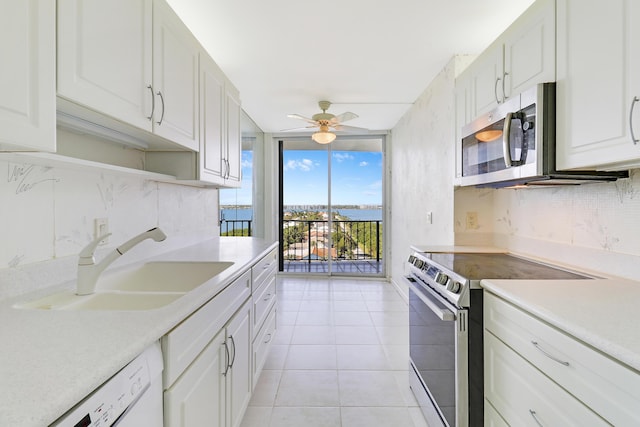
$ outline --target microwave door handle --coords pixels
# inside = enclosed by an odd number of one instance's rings
[[[503,136],[503,154],[506,168],[509,168],[513,166],[513,162],[511,156],[510,144],[511,134],[511,122],[513,117],[513,113],[509,111],[506,115],[504,123]]]

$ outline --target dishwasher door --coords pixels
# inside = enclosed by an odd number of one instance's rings
[[[163,361],[159,342],[156,342],[77,405],[55,422],[51,426],[61,427],[163,427],[163,401],[162,378]]]

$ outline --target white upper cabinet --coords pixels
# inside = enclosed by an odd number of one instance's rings
[[[152,131],[152,107],[154,95],[152,85],[152,0],[112,0],[105,2],[78,0],[58,0],[58,95],[145,130]]]
[[[55,102],[55,2],[34,0],[0,0],[0,59],[0,151],[56,151],[55,129],[56,125]]]
[[[559,169],[594,168],[608,170],[623,169],[640,166],[640,142],[634,140],[640,139],[640,106],[635,99],[640,97],[640,4],[635,0],[613,0],[605,2],[589,2],[588,6],[581,0],[558,0],[558,29],[557,136],[557,165]]]
[[[200,89],[201,93],[200,100],[200,136],[201,140],[199,161],[200,173],[200,179],[213,183],[223,184],[226,165],[224,161],[223,142],[225,135],[224,121],[225,77],[212,59],[203,54],[200,61]]]
[[[84,0],[58,0],[58,96],[76,104],[130,125],[148,131],[191,150],[198,151],[198,64],[199,44],[173,11],[163,0],[111,0],[107,2]],[[73,108],[71,114],[77,114],[77,109]]]
[[[154,133],[191,149],[197,151],[199,146],[198,103],[198,60],[200,47],[196,39],[168,5],[162,0],[156,0],[153,4],[153,90],[156,96],[154,114]]]
[[[494,43],[481,54],[465,73],[471,81],[472,99],[472,116],[475,117],[490,111],[510,97],[516,95],[538,83],[555,81],[555,0],[538,0],[499,37]]]
[[[240,187],[241,183],[241,156],[242,148],[241,125],[241,105],[238,91],[229,82],[225,89],[227,115],[226,120],[227,135],[226,136],[226,150],[227,172],[225,183],[226,187]]]
[[[238,91],[230,83],[212,59],[205,54],[201,54],[200,89],[200,129],[201,137],[199,163],[199,180],[227,187],[236,187],[240,185],[241,175],[241,142],[240,125],[241,109]]]

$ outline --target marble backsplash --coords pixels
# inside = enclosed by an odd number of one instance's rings
[[[0,159],[0,299],[24,293],[39,287],[71,279],[75,273],[75,257],[84,246],[94,238],[95,218],[106,218],[111,235],[107,244],[100,247],[97,256],[145,230],[158,226],[169,236],[165,243],[145,242],[129,259],[178,247],[192,241],[215,237],[218,233],[218,191],[153,181],[134,175],[127,175],[107,170],[79,169],[28,164]]]
[[[488,189],[460,188],[455,191],[455,211],[454,226],[457,244],[489,244],[505,247],[511,250],[551,260],[617,276],[640,280],[640,270],[637,266],[640,255],[640,228],[637,224],[637,215],[640,210],[640,173],[635,169],[629,178],[610,183],[525,189]],[[468,212],[477,212],[477,226],[469,230],[466,218]]]

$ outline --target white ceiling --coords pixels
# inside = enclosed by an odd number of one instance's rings
[[[277,134],[280,130],[304,126],[304,122],[286,117],[290,112],[309,117],[320,111],[317,102],[326,98],[334,104],[328,112],[335,114],[351,111],[361,116],[345,124],[377,130],[391,129],[455,53],[480,53],[534,0],[325,0],[321,2],[304,0],[167,0],[234,84],[240,91],[243,108],[263,131]]]

